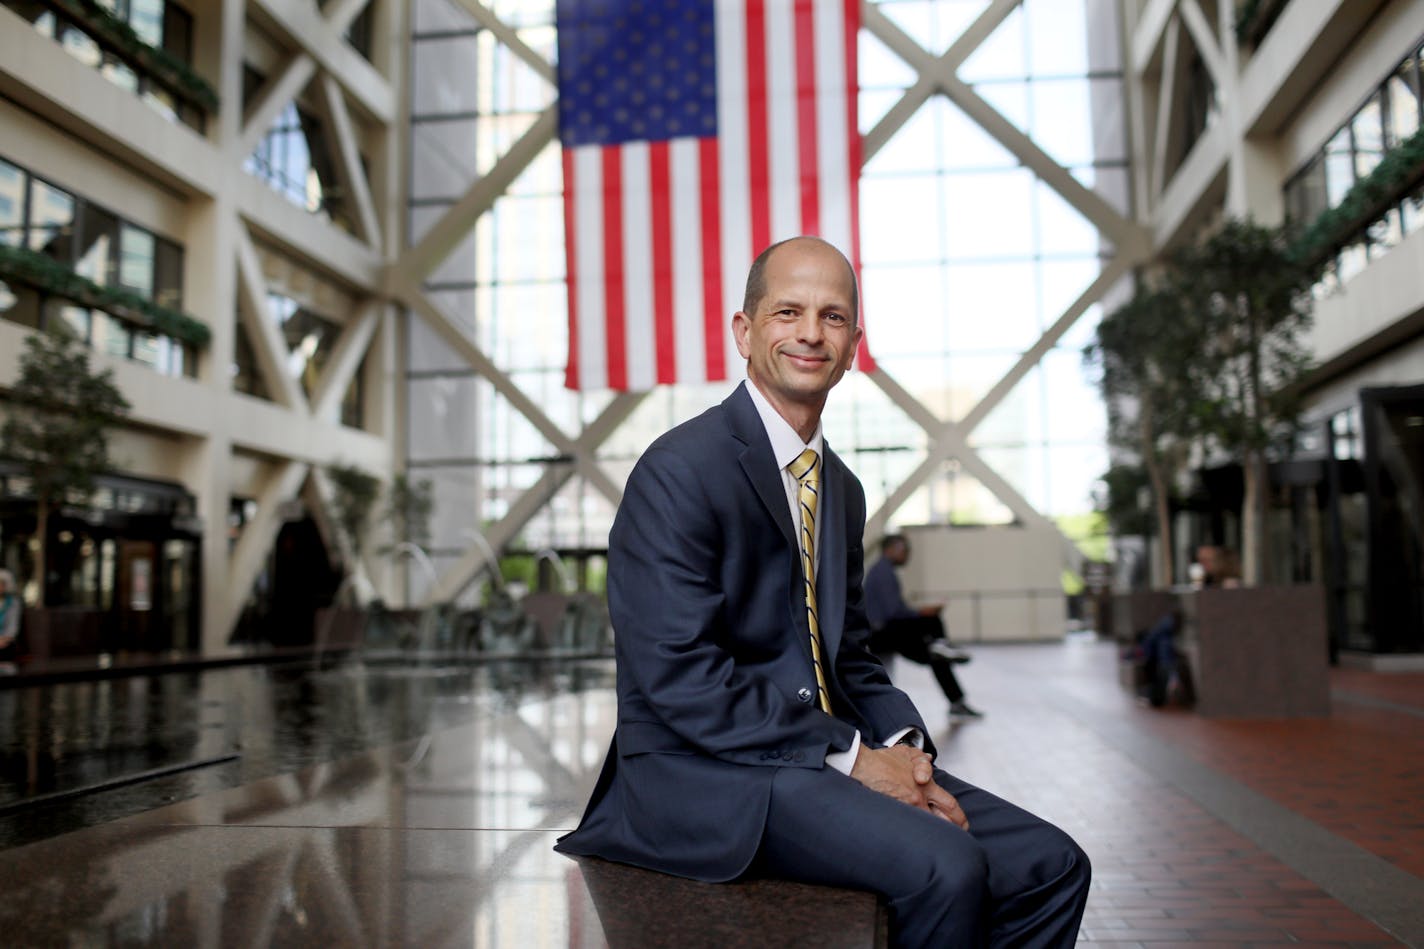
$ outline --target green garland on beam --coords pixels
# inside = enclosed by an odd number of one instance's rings
[[[165,335],[204,349],[210,341],[211,331],[207,325],[181,312],[158,304],[129,289],[116,286],[102,286],[80,275],[47,255],[21,247],[0,244],[0,279],[26,284],[44,292],[73,301],[79,305],[103,310],[141,328]]]
[[[217,113],[220,99],[212,86],[186,63],[166,50],[147,43],[126,23],[93,0],[44,0],[51,6],[84,28],[100,46],[118,55],[134,67],[157,81],[177,97],[209,114]]]
[[[1424,177],[1424,127],[1389,151],[1368,175],[1356,181],[1338,204],[1323,211],[1293,237],[1289,249],[1292,256],[1302,264],[1314,264],[1326,257],[1381,215],[1392,204],[1401,198]]]

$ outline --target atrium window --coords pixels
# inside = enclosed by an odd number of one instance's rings
[[[316,117],[293,102],[287,105],[244,165],[246,171],[263,181],[288,200],[310,213],[324,216],[349,233],[354,230],[341,189],[336,185],[337,179],[334,163],[323,125]],[[248,71],[254,90],[258,81],[255,73]]]
[[[275,324],[283,350],[278,356],[279,369],[297,383],[306,399],[314,398],[354,304],[348,294],[320,276],[267,247],[258,249],[268,287],[263,315]],[[253,339],[239,317],[231,373],[234,390],[271,401],[273,389],[263,375],[256,347],[263,343]],[[338,415],[343,425],[363,427],[366,365],[364,359],[344,392]]]
[[[871,348],[882,368],[943,419],[962,419],[1095,280],[1102,267],[1104,241],[1090,221],[948,98],[937,94],[926,101],[862,169],[860,204],[866,326]],[[563,389],[567,343],[560,151],[555,141],[532,160],[425,284],[425,294],[556,423],[572,435],[595,417],[613,395]],[[959,71],[959,77],[1083,184],[1126,213],[1128,188],[1116,3],[1027,0],[1010,14]],[[556,100],[556,89],[452,0],[414,0],[411,62],[412,155],[410,241],[419,240]],[[549,440],[416,314],[409,315],[407,398],[411,474],[435,480],[435,563],[442,570],[464,553],[475,531],[503,517],[523,492],[562,464]],[[1105,411],[1078,365],[1099,313],[1091,306],[971,434],[971,443],[1037,509],[1051,515],[1088,512],[1092,482],[1107,468]],[[923,462],[929,435],[861,373],[850,373],[826,407],[826,435],[864,481],[872,512]],[[619,483],[655,436],[724,397],[742,375],[739,364],[726,384],[657,387],[598,451],[600,464]],[[596,548],[605,544],[614,505],[575,475],[522,531],[515,547]],[[959,465],[945,464],[895,515],[896,523],[1003,522],[1013,518],[1005,505]],[[875,7],[933,56],[960,37],[985,5],[955,0],[881,0]],[[859,38],[861,132],[871,131],[919,75],[865,27]],[[490,5],[523,42],[551,62],[556,44],[553,0]],[[1208,88],[1200,120],[1216,105]],[[411,571],[416,594],[425,579]]]

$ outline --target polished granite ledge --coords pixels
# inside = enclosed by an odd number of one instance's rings
[[[547,732],[531,739],[519,716],[519,709],[568,708],[571,723],[593,712],[578,710],[580,702],[596,703],[612,681],[609,663],[515,661],[462,664],[360,663],[348,659],[333,664],[313,662],[247,665],[0,690],[0,847],[15,846],[196,798],[316,767],[339,771],[363,752],[410,742],[412,756],[420,742],[442,748],[436,737],[451,729],[480,722],[480,734],[508,733],[501,741],[535,751],[550,742],[568,746],[549,722],[539,726]],[[600,757],[608,740],[604,731],[596,742],[580,741],[581,752]]]
[[[585,856],[577,861],[610,949],[637,949],[656,946],[697,947],[733,947],[814,946],[826,949],[858,949],[888,945],[887,913],[873,894],[784,881],[763,879],[714,884],[697,882]]]

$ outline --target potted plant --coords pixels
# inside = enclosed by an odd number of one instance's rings
[[[1177,288],[1190,319],[1201,326],[1200,343],[1184,361],[1184,370],[1193,377],[1196,423],[1205,447],[1238,462],[1241,468],[1243,495],[1241,514],[1241,584],[1233,589],[1210,585],[1185,601],[1186,640],[1195,678],[1198,710],[1214,716],[1311,716],[1329,714],[1328,650],[1323,589],[1318,585],[1267,584],[1267,505],[1270,493],[1268,460],[1291,449],[1297,432],[1301,407],[1298,392],[1311,361],[1302,337],[1310,325],[1313,273],[1289,251],[1281,230],[1229,219],[1207,239],[1176,256]]]

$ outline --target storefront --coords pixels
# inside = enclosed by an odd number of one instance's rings
[[[200,523],[195,516],[193,495],[174,483],[117,476],[99,477],[90,507],[63,506],[49,518],[45,571],[36,569],[36,510],[24,475],[0,462],[0,564],[14,573],[28,605],[25,622],[29,648],[35,657],[127,652],[191,651],[200,648]],[[45,610],[35,608],[43,581]]]
[[[1424,386],[1361,388],[1357,403],[1304,430],[1292,458],[1270,464],[1270,508],[1267,519],[1269,540],[1264,580],[1268,583],[1321,583],[1326,588],[1332,649],[1384,654],[1424,653]],[[1190,563],[1203,547],[1240,550],[1241,474],[1236,465],[1198,471],[1197,488],[1179,509],[1177,551],[1182,563]]]

